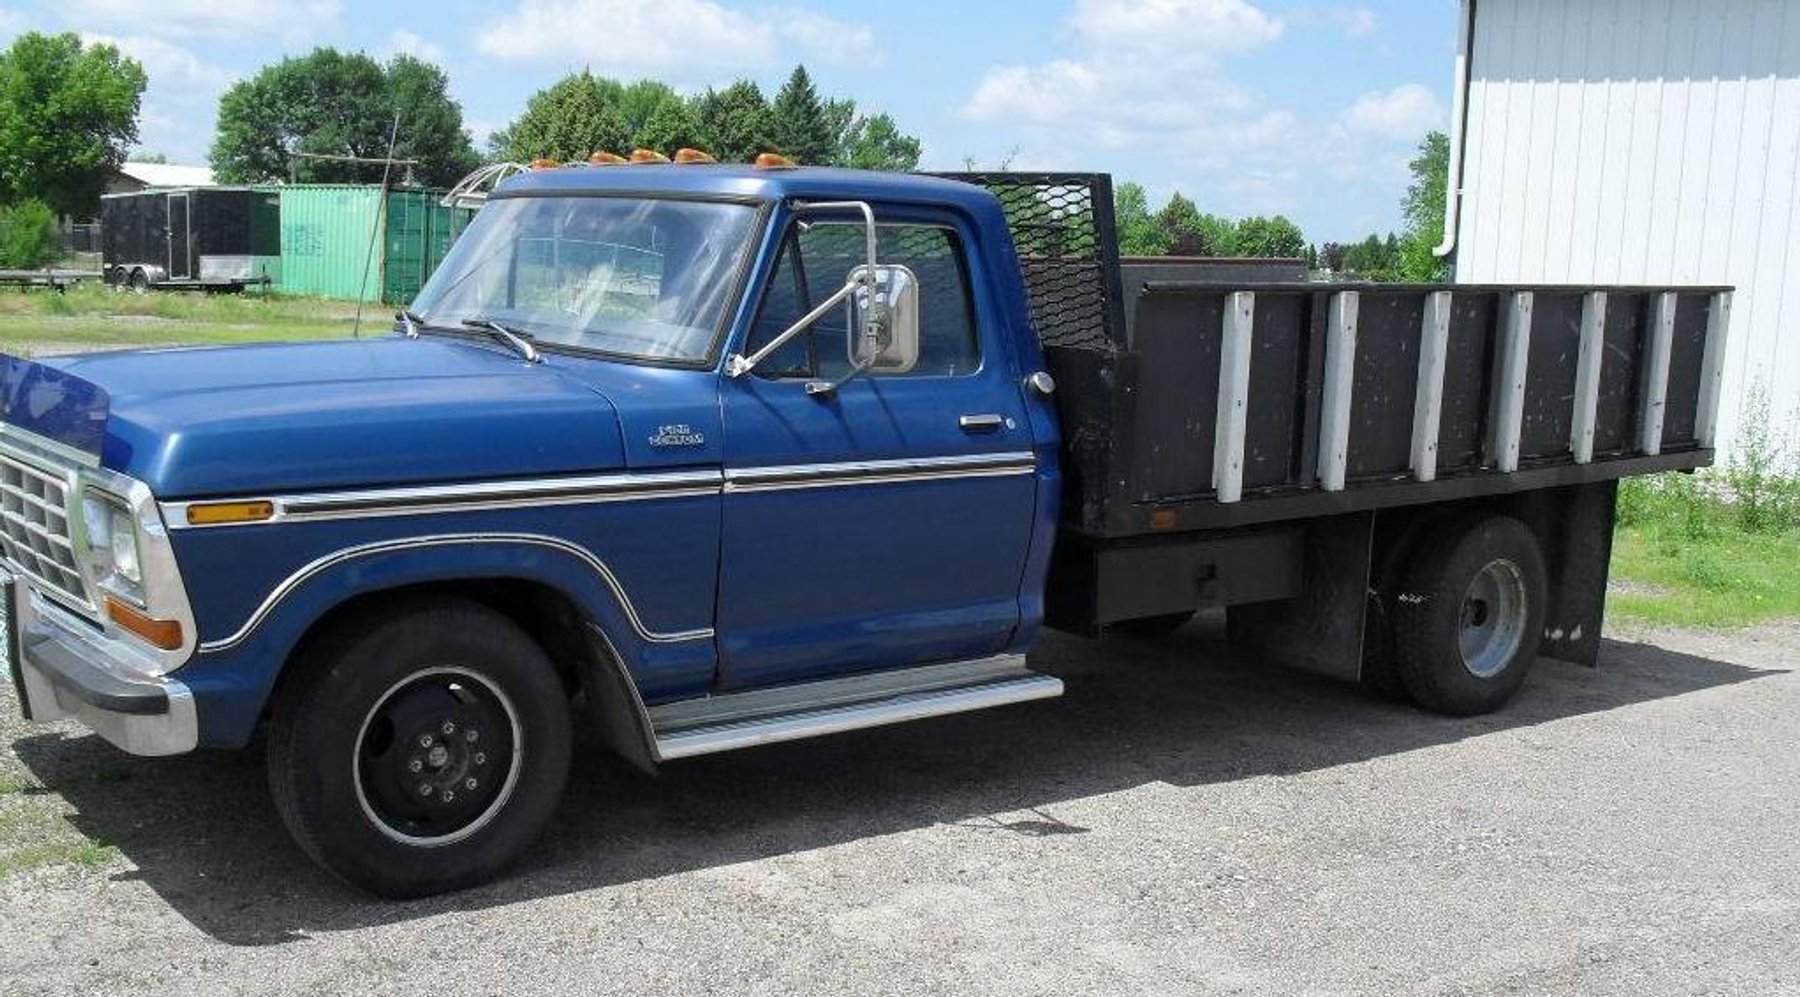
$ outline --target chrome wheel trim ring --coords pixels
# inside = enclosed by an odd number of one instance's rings
[[[509,801],[517,783],[525,751],[522,729],[515,706],[503,690],[485,677],[465,668],[450,666],[423,668],[396,682],[380,695],[365,715],[354,742],[350,764],[357,800],[364,815],[376,829],[389,839],[411,847],[441,847],[465,840],[487,826]],[[415,682],[437,676],[449,676],[468,680],[484,688],[503,708],[511,729],[513,749],[510,765],[501,788],[489,805],[469,823],[447,834],[431,836],[410,835],[392,826],[376,811],[365,789],[360,765],[364,741],[371,723],[397,691]]]

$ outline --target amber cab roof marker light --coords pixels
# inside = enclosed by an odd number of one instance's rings
[[[677,150],[673,158],[674,163],[682,165],[709,164],[716,164],[717,160],[712,155],[700,150],[685,147]]]
[[[628,160],[624,157],[608,151],[596,151],[589,158],[588,162],[592,165],[621,165],[634,160]]]
[[[637,148],[632,151],[629,161],[634,164],[662,164],[671,162],[669,157],[655,150],[644,148]]]
[[[541,157],[531,161],[530,168],[534,170],[554,169],[560,165],[556,160]]]
[[[797,168],[799,164],[794,160],[781,154],[770,152],[764,152],[757,156],[753,164],[756,169],[792,169]]]

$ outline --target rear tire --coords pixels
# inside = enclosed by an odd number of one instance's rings
[[[134,293],[144,294],[149,290],[149,279],[147,273],[142,269],[134,269],[130,274],[128,281],[129,289]]]
[[[570,756],[570,718],[567,692],[543,649],[509,619],[479,604],[452,598],[416,601],[350,620],[322,638],[278,696],[269,729],[268,772],[276,808],[297,843],[319,864],[347,882],[388,898],[418,897],[466,887],[489,879],[511,862],[542,832],[561,798]]]
[[[1517,519],[1495,515],[1444,524],[1416,548],[1420,555],[1402,573],[1402,583],[1389,602],[1394,670],[1410,697],[1426,709],[1459,717],[1493,712],[1509,701],[1521,686],[1535,660],[1543,626],[1547,585],[1544,563],[1534,534]]]

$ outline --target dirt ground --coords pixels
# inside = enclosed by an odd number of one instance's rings
[[[578,768],[559,821],[511,878],[471,892],[410,904],[375,903],[316,871],[284,837],[267,798],[258,757],[247,754],[134,760],[79,732],[22,725],[9,694],[0,713],[0,853],[0,992],[11,994],[718,994],[1781,994],[1800,994],[1800,678],[1800,623],[1730,633],[1656,632],[1608,642],[1599,670],[1545,661],[1513,707],[1487,719],[1447,720],[1232,654],[1215,622],[1203,621],[1162,644],[1046,637],[1033,663],[1067,679],[1065,699],[680,763],[653,779],[604,760]]]

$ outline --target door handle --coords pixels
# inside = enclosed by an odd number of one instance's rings
[[[966,432],[992,432],[1001,429],[1006,422],[1000,414],[972,414],[960,416],[959,426]]]

